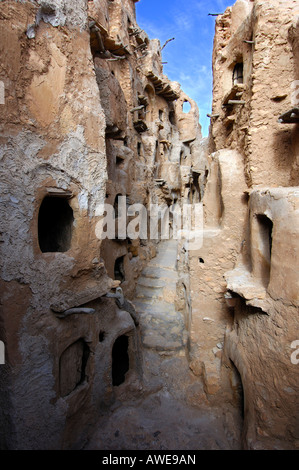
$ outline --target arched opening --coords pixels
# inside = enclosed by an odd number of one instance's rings
[[[156,141],[155,148],[154,169],[154,177],[155,179],[159,178],[160,172],[160,154],[159,143],[160,142]]]
[[[259,277],[261,278],[264,285],[266,288],[268,285],[270,280],[271,262],[272,246],[272,242],[273,222],[266,215],[262,214],[257,214],[256,217],[258,231],[257,244],[260,256]]]
[[[142,145],[141,142],[138,142],[137,145],[137,153],[139,157],[141,154]]]
[[[105,331],[102,331],[102,329],[99,333],[99,342],[103,342],[105,339],[106,335]]]
[[[243,421],[244,421],[245,415],[245,405],[244,392],[241,375],[240,375],[239,371],[236,366],[232,360],[230,360],[230,362],[232,370],[232,387],[234,399],[236,403],[237,407],[240,411],[240,416],[242,420]]]
[[[243,63],[241,62],[236,64],[233,70],[233,86],[237,84],[242,84],[243,82]]]
[[[116,169],[123,169],[125,164],[125,160],[124,157],[120,156],[116,156]]]
[[[114,278],[115,280],[119,280],[120,282],[124,282],[125,280],[124,258],[124,256],[123,255],[115,260],[114,269]]]
[[[172,125],[175,125],[176,124],[175,117],[175,113],[172,109],[169,113],[169,120]]]
[[[186,114],[190,112],[191,110],[191,105],[189,101],[185,100],[183,104],[183,113],[187,113]]]
[[[180,165],[184,164],[183,163],[183,160],[185,157],[184,151],[182,149],[180,152]]]
[[[69,346],[62,354],[60,358],[59,376],[60,388],[60,392],[61,396],[66,396],[76,389],[80,385],[86,380],[86,368],[90,352],[90,350],[86,342],[81,338]]]
[[[44,198],[40,207],[38,219],[38,235],[39,245],[42,252],[65,252],[69,250],[71,245],[73,223],[74,219],[73,215],[73,211],[68,202],[67,198],[61,197],[48,196]]]
[[[154,119],[154,111],[155,105],[154,107],[155,101],[155,90],[151,85],[147,85],[145,88],[144,93],[148,104],[146,117],[146,121],[149,123],[151,123]]]
[[[129,369],[129,356],[128,352],[129,340],[128,336],[122,335],[117,338],[113,346],[112,353],[112,382],[113,386],[118,386],[125,382],[125,376]]]
[[[193,200],[192,198],[193,203],[197,203],[201,201],[201,192],[199,183],[199,179],[200,173],[192,171],[193,187]]]
[[[272,238],[273,222],[266,215],[262,214],[258,214],[256,217],[259,224],[261,237],[264,243],[264,253],[265,257],[268,261],[270,264],[272,249]]]

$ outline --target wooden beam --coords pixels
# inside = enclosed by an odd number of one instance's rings
[[[134,108],[130,110],[131,113],[135,113],[133,112],[140,110],[144,108],[144,105],[140,105],[140,106]]]
[[[239,100],[229,100],[227,104],[230,105],[245,105],[246,103],[245,101]]]

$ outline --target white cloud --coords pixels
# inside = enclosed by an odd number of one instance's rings
[[[150,38],[151,39],[161,39],[165,34],[165,29],[163,26],[159,27],[155,24],[151,22],[146,20],[142,20],[142,27]]]
[[[183,31],[186,32],[192,29],[193,25],[193,19],[192,15],[188,14],[187,15],[184,8],[184,11],[177,11],[175,15],[174,16],[174,23],[177,27],[179,31]]]

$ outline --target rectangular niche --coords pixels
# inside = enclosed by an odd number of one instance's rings
[[[86,342],[81,338],[69,346],[62,354],[60,358],[59,371],[60,393],[61,396],[64,397],[68,395],[76,389],[80,385],[85,382],[86,378],[86,368],[89,356],[89,348]]]
[[[116,168],[119,169],[123,169],[125,165],[125,157],[121,156],[117,155],[119,156],[116,156],[116,162],[115,160],[116,166]]]
[[[124,282],[125,280],[125,271],[124,264],[125,256],[121,256],[115,260],[114,269],[114,278],[115,280],[119,280],[120,282]]]
[[[40,249],[43,253],[52,252],[65,252],[69,250],[71,246],[73,223],[74,220],[73,211],[68,202],[68,197],[64,196],[58,196],[46,196],[43,200],[39,209],[38,222],[38,238]]]
[[[129,354],[128,350],[129,346],[129,337],[126,335],[122,335],[117,338],[114,343],[112,350],[112,382],[113,386],[118,386],[125,382],[126,374],[129,370],[130,366],[129,361]]]
[[[252,228],[253,232],[253,245],[254,250],[253,255],[253,270],[254,276],[261,280],[262,284],[266,287],[268,286],[270,279],[271,262],[272,246],[272,238],[273,224],[272,220],[268,218],[265,214],[256,214],[253,219],[253,224]]]

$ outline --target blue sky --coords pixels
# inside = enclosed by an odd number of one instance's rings
[[[163,50],[163,62],[168,62],[164,66],[164,72],[170,80],[179,82],[187,95],[198,103],[203,136],[208,135],[209,119],[205,115],[211,111],[212,87],[212,52],[215,27],[215,17],[208,16],[208,13],[223,13],[227,7],[234,4],[235,0],[140,0],[136,5],[137,22],[141,28],[145,30],[150,39],[158,38],[162,46],[169,39],[176,37],[173,41],[169,42]]]

